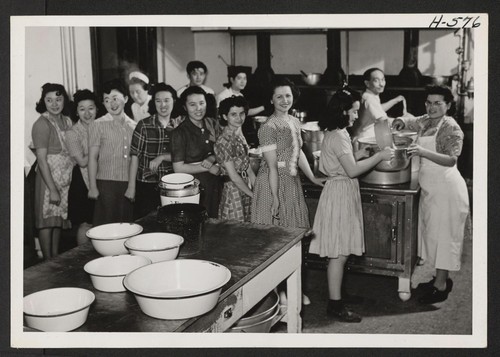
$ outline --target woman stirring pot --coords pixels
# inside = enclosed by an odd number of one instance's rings
[[[425,103],[427,115],[415,118],[396,119],[393,123],[393,128],[400,130],[406,128],[417,131],[418,135],[417,143],[410,146],[408,152],[410,156],[420,156],[419,182],[421,189],[418,230],[420,257],[434,266],[436,270],[436,277],[423,285],[426,292],[419,300],[422,304],[431,304],[446,300],[453,287],[453,283],[449,276],[449,271],[460,271],[463,239],[466,221],[469,211],[468,191],[464,180],[457,169],[456,163],[462,149],[463,133],[459,126],[453,118],[446,115],[451,106],[453,98],[450,89],[444,86],[429,86],[427,90],[427,99]]]

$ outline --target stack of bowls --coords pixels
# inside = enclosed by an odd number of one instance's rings
[[[268,333],[277,318],[278,314],[280,313],[279,298],[278,294],[274,290],[270,293],[256,305],[230,328],[229,332],[263,333]]]
[[[108,256],[95,259],[89,262],[84,266],[84,270],[90,275],[93,286],[98,290],[106,292],[120,292],[127,291],[123,285],[123,279],[127,274],[136,269],[151,263],[150,259],[142,256],[124,255],[119,255],[117,256]]]
[[[201,315],[213,309],[216,305],[223,286],[230,280],[231,276],[229,269],[217,263],[201,260],[183,259],[159,262],[137,269],[126,276],[124,280],[124,286],[134,294],[141,309],[147,315],[160,319],[185,319]]]
[[[90,240],[95,250],[100,254],[104,256],[127,254],[128,250],[124,245],[125,240],[142,232],[143,227],[134,223],[113,223],[109,224],[106,224],[94,227],[87,231],[86,235]]]
[[[132,255],[141,256],[148,258],[154,263],[156,262],[172,260],[177,258],[180,246],[184,243],[184,238],[180,235],[169,233],[157,232],[155,233],[151,233],[141,234],[128,239],[124,243],[125,247],[129,250]]]
[[[95,299],[95,295],[86,289],[67,287],[39,291],[24,297],[23,308],[26,325],[31,328],[48,332],[64,332],[73,330],[79,327],[85,323],[87,318],[90,306]]]

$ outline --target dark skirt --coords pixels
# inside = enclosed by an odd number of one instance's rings
[[[134,207],[134,219],[138,219],[143,217],[147,215],[153,211],[157,210],[158,206],[161,206],[161,202],[160,193],[158,189],[158,183],[147,183],[139,181],[136,181],[136,189]]]
[[[111,223],[129,222],[133,222],[133,205],[131,201],[124,196],[128,186],[128,181],[97,180],[96,182],[99,192],[99,196],[95,204],[93,223],[94,226]]]
[[[85,222],[91,224],[93,219],[95,201],[88,199],[88,190],[83,178],[80,167],[76,165],[73,170],[71,183],[68,195],[68,217],[73,225],[78,225]]]
[[[220,203],[222,187],[223,183],[221,177],[213,175],[207,171],[203,173],[193,174],[194,177],[200,181],[201,190],[200,199],[200,204],[205,207],[210,218],[218,218],[219,203]]]

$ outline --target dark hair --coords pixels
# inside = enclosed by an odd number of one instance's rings
[[[283,87],[287,86],[290,87],[293,96],[294,104],[295,104],[298,99],[300,95],[300,91],[299,90],[291,80],[286,77],[274,77],[270,83],[269,88],[269,98],[271,101],[274,94],[275,89],[279,87]]]
[[[74,122],[78,122],[79,118],[77,114],[77,110],[79,102],[86,100],[92,100],[94,103],[96,107],[96,118],[100,117],[100,112],[102,108],[99,105],[97,98],[93,92],[87,89],[82,89],[84,90],[80,90],[76,91],[73,97],[73,103],[72,118]]]
[[[199,94],[204,96],[207,103],[207,111],[208,109],[209,102],[208,95],[203,88],[196,86],[189,86],[188,88],[181,93],[179,100],[180,110],[182,115],[187,115],[187,113],[185,107],[187,100],[188,96],[195,94]]]
[[[178,97],[176,92],[173,87],[163,82],[162,82],[155,84],[151,85],[149,92],[149,93],[152,97],[148,104],[148,112],[152,115],[157,113],[155,102],[155,97],[157,93],[165,91],[170,92],[174,101],[177,101]]]
[[[320,116],[318,124],[321,130],[327,130],[329,131],[337,129],[342,129],[347,127],[349,123],[349,116],[343,113],[351,109],[354,103],[361,100],[360,94],[346,86],[334,93],[327,106],[325,111]]]
[[[208,70],[206,66],[203,62],[195,60],[196,61],[191,61],[187,64],[186,69],[186,71],[189,75],[194,69],[201,68],[206,72],[204,73],[208,72]]]
[[[373,68],[370,68],[363,73],[363,79],[366,81],[370,81],[371,79],[371,74],[376,71],[380,71],[380,72],[384,73],[382,69],[375,67],[371,67]]]
[[[129,86],[135,84],[140,84],[143,89],[147,91],[149,90],[150,86],[149,84],[140,79],[136,77],[132,77],[129,81],[128,84]]]
[[[250,76],[251,72],[251,67],[247,66],[229,66],[227,69],[228,74],[228,78],[232,78],[234,79],[238,74],[243,73],[248,77]]]
[[[430,86],[426,86],[426,96],[431,95],[442,95],[446,103],[450,103],[454,102],[454,98],[450,88],[446,86],[442,85],[428,85]]]
[[[127,96],[128,91],[127,91],[123,82],[121,79],[116,78],[106,82],[103,84],[102,89],[103,95],[106,94],[110,94],[112,90],[116,90],[123,94],[125,96]]]
[[[56,95],[62,95],[64,99],[64,105],[63,109],[61,113],[64,115],[70,115],[71,109],[71,103],[68,95],[63,85],[55,83],[46,83],[41,87],[42,91],[41,96],[39,100],[36,104],[36,111],[41,114],[47,111],[46,105],[44,100],[47,93],[52,92],[56,92]]]
[[[225,126],[228,123],[223,119],[222,115],[227,115],[232,107],[234,107],[243,108],[246,116],[248,114],[249,106],[247,100],[242,96],[232,96],[228,98],[227,98],[220,102],[219,109],[220,120],[221,125]]]

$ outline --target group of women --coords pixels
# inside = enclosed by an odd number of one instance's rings
[[[83,89],[74,94],[75,124],[68,118],[70,103],[64,87],[58,84],[45,84],[36,109],[41,115],[33,127],[33,142],[38,160],[36,224],[44,258],[56,255],[61,229],[69,227],[69,221],[80,225],[78,241],[84,241],[85,232],[91,225],[132,221],[153,211],[161,204],[157,185],[162,176],[174,172],[190,173],[198,179],[203,189],[200,203],[206,208],[210,217],[292,227],[311,228],[302,188],[299,170],[313,183],[324,187],[319,202],[312,230],[314,234],[309,251],[329,258],[327,277],[329,290],[328,315],[345,322],[359,322],[362,318],[348,308],[342,288],[344,266],[350,254],[361,255],[364,251],[363,219],[359,186],[356,177],[369,170],[381,161],[391,159],[394,153],[391,147],[370,156],[366,149],[354,152],[348,130],[358,117],[361,96],[346,86],[334,94],[319,122],[320,128],[326,131],[318,168],[327,178],[316,178],[303,152],[299,121],[289,113],[300,93],[290,80],[279,76],[270,83],[269,102],[273,108],[272,113],[258,131],[262,160],[256,176],[250,165],[249,148],[241,129],[249,110],[247,101],[240,94],[220,99],[217,119],[207,116],[207,103],[214,102],[201,86],[187,86],[178,99],[176,90],[164,83],[150,85],[145,74],[130,77],[129,93],[134,99],[143,98],[133,112],[141,115],[146,102],[149,116],[139,119],[127,117],[124,110],[127,99],[127,90],[117,79],[103,85],[103,102],[107,113],[101,116],[98,101],[92,92]],[[445,115],[451,100],[444,87],[433,87],[428,92],[427,115],[406,122],[396,119],[392,125],[400,128],[406,125],[418,131],[420,140],[409,148],[409,154],[422,157],[425,172],[420,176],[422,189],[419,229],[423,257],[437,267],[437,277],[427,284],[428,292],[422,302],[431,303],[445,300],[453,285],[447,271],[459,270],[463,227],[468,210],[467,191],[455,164],[461,149],[463,135],[455,121]],[[180,115],[173,117],[174,107],[181,108]]]

